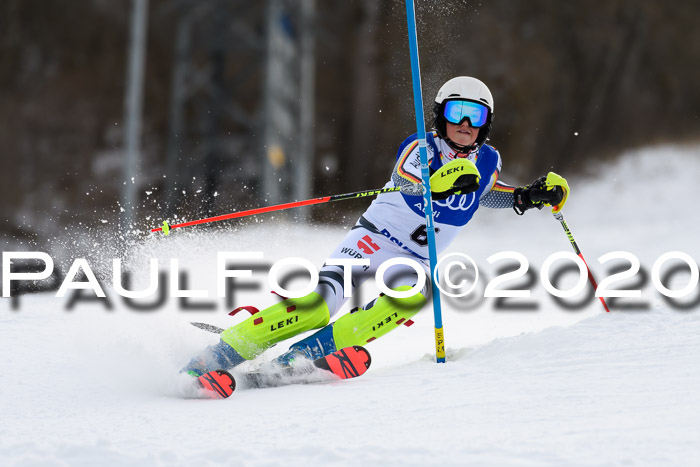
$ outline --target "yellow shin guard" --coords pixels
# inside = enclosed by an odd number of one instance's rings
[[[287,299],[277,304],[260,311],[242,322],[225,330],[221,335],[221,339],[229,345],[244,358],[248,360],[255,358],[268,348],[283,340],[287,339],[306,331],[322,327],[329,323],[330,316],[328,308],[322,297],[314,292],[304,297],[295,299]]]
[[[386,295],[382,295],[372,303],[340,318],[333,324],[333,338],[338,349],[354,345],[364,345],[382,336],[395,329],[415,315],[423,306],[426,302],[426,298],[421,292],[406,298],[394,298]],[[397,291],[411,290],[410,286],[403,286],[393,289]]]

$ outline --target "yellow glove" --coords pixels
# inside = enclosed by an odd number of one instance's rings
[[[521,215],[527,210],[533,208],[541,209],[545,206],[552,206],[552,212],[557,213],[562,209],[568,197],[569,191],[569,187],[567,182],[564,178],[553,172],[549,172],[547,176],[542,176],[529,185],[514,189],[514,203],[513,207],[516,213]]]
[[[564,178],[557,174],[553,172],[549,172],[545,181],[546,186],[548,190],[556,190],[557,187],[561,189],[563,193],[561,201],[559,203],[552,205],[552,212],[555,213],[559,212],[563,207],[567,201],[570,190],[569,186],[567,182]]]
[[[433,200],[443,200],[454,194],[467,194],[476,191],[479,187],[480,175],[478,170],[474,163],[466,158],[457,158],[444,165],[434,173],[430,178],[430,184]]]

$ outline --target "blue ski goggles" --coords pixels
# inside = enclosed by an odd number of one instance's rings
[[[464,119],[468,120],[470,126],[474,128],[481,128],[488,122],[489,108],[480,103],[472,101],[454,100],[445,102],[443,114],[446,120],[454,124],[459,125]]]

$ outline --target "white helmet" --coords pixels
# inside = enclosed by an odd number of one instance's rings
[[[446,141],[452,148],[460,152],[465,152],[481,146],[488,139],[494,115],[494,103],[492,95],[487,86],[481,81],[472,77],[460,76],[447,81],[438,91],[433,108],[435,119],[434,125],[440,137]],[[480,104],[486,108],[481,125],[477,126],[470,120],[470,125],[480,129],[479,134],[473,146],[468,147],[455,143],[447,138],[446,129],[445,107],[449,101],[466,101]]]

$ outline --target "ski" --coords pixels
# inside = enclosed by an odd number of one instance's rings
[[[366,372],[372,362],[368,351],[359,345],[341,349],[311,362],[307,361],[297,362],[292,366],[245,373],[239,376],[240,385],[246,388],[259,388],[274,387],[293,384],[307,384],[359,377]]]
[[[234,378],[231,374],[224,370],[213,370],[198,377],[198,381],[202,388],[205,389],[207,394],[213,398],[227,398],[233,393],[236,387],[236,383]]]
[[[266,388],[294,384],[309,384],[325,382],[341,379],[347,379],[359,377],[367,371],[371,363],[371,358],[369,352],[361,346],[354,346],[344,348],[313,361],[297,362],[292,366],[279,368],[275,367],[265,370],[237,374],[236,377],[224,370],[217,370],[206,373],[198,378],[200,384],[212,398],[227,398],[233,393],[239,382],[241,389]]]

